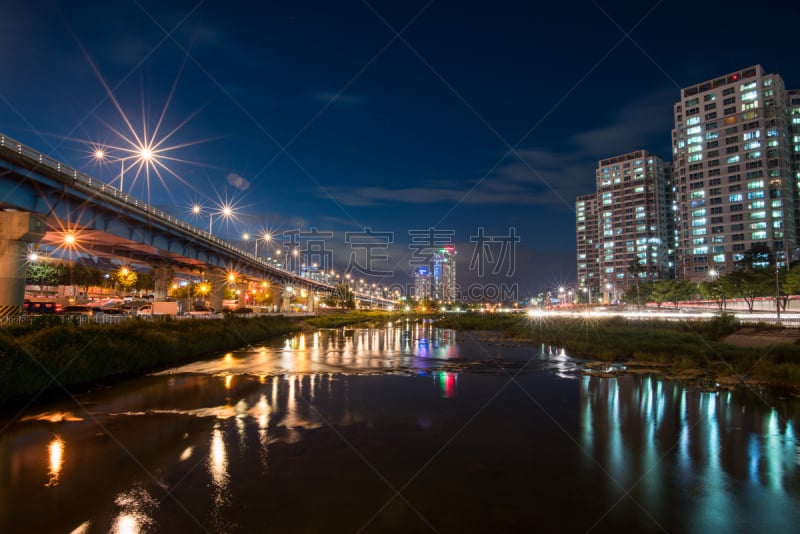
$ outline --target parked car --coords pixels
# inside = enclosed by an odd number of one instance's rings
[[[208,308],[200,306],[196,306],[190,311],[186,312],[186,316],[187,315],[194,317],[208,317],[213,316],[215,312],[213,308]]]
[[[103,317],[103,310],[98,307],[94,307],[86,305],[70,305],[62,308],[62,314],[66,316],[74,316]]]
[[[158,316],[171,315],[173,316],[178,314],[178,303],[173,301],[158,301],[150,304],[146,304],[140,307],[137,311],[137,316]]]
[[[57,304],[53,301],[33,301],[25,300],[23,306],[23,314],[32,315],[47,315],[57,313]]]
[[[228,308],[222,311],[234,315],[250,315],[254,313],[253,308],[243,307],[238,308]]]

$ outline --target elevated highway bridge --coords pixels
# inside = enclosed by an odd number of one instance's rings
[[[89,256],[110,258],[129,263],[148,264],[154,274],[156,299],[165,298],[175,274],[201,275],[211,283],[211,306],[221,307],[223,289],[231,273],[235,273],[235,283],[242,285],[267,282],[271,285],[307,291],[309,308],[314,309],[314,297],[331,293],[336,288],[327,283],[303,277],[274,265],[176,217],[12,139],[0,133],[0,316],[19,314],[22,310],[27,256],[31,244],[40,243],[63,249],[66,236],[74,236],[76,250]],[[392,300],[354,292],[355,301],[375,307],[387,307],[393,304]],[[288,296],[282,291],[273,291],[273,303],[285,310]]]

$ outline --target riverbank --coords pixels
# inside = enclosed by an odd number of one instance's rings
[[[740,385],[751,387],[764,387],[796,395],[800,394],[800,347],[795,336],[774,328],[741,328],[733,316],[722,316],[709,321],[652,321],[644,322],[615,317],[606,319],[536,318],[502,315],[465,314],[445,317],[437,321],[438,327],[465,330],[497,331],[506,339],[563,347],[570,355],[589,360],[586,373],[604,376],[624,372],[651,373],[674,379],[696,381],[701,384],[725,387]]]
[[[800,393],[800,349],[795,332],[771,328],[741,328],[732,316],[723,316],[710,321],[658,322],[636,322],[617,317],[591,321],[563,318],[534,319],[518,315],[459,314],[436,318],[436,327],[493,332],[504,339],[563,347],[570,355],[598,363],[587,363],[587,373],[605,375],[648,372],[671,378],[732,387],[736,385],[763,386],[796,394]],[[365,311],[301,318],[278,316],[181,321],[151,321],[133,320],[114,325],[80,325],[50,321],[46,318],[27,326],[6,326],[0,333],[0,404],[39,395],[52,390],[85,389],[91,385],[165,368],[305,329],[332,328],[353,325],[379,326],[407,316],[403,314]]]
[[[375,311],[353,311],[344,313],[311,317],[263,316],[248,318],[230,316],[220,319],[184,320],[149,320],[133,319],[115,324],[79,324],[62,321],[59,317],[42,317],[27,325],[6,325],[0,332],[0,405],[55,391],[86,389],[96,383],[110,381],[160,369],[202,358],[206,355],[232,350],[294,332],[322,328],[335,328],[357,324],[379,326],[398,318],[400,314]]]
[[[66,324],[43,317],[42,321],[24,326],[6,326],[0,333],[0,404],[56,390],[84,389],[95,382],[113,380],[174,365],[204,356],[266,340],[303,329],[307,323],[301,319],[278,316],[245,319],[233,317],[216,320],[149,321],[133,320],[111,325],[88,325]]]

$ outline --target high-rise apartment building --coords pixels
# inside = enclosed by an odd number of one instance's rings
[[[797,201],[798,161],[792,158],[793,141],[800,123],[792,134],[792,119],[800,115],[790,115],[789,96],[780,75],[766,73],[757,65],[682,89],[681,100],[674,105],[674,127],[672,134],[674,177],[678,206],[678,277],[698,281],[713,273],[728,273],[747,250],[757,244],[766,246],[778,256],[779,265],[785,265],[786,252],[796,249],[798,222],[795,218]]]
[[[645,281],[672,277],[671,251],[674,240],[672,190],[670,167],[660,158],[643,150],[639,150],[600,161],[596,173],[596,193],[578,198],[576,204],[578,255],[578,287],[596,300],[601,293],[604,301],[611,302],[619,300],[623,291],[635,285],[636,280]]]
[[[456,264],[455,257],[456,251],[451,245],[435,252],[433,256],[433,298],[438,301],[444,303],[451,303],[456,301]]]
[[[791,135],[790,145],[791,153],[792,178],[798,195],[795,198],[795,234],[797,239],[800,240],[800,90],[789,90],[788,95],[789,115]],[[796,261],[799,259],[797,249],[792,249],[793,253],[790,259]]]
[[[429,299],[432,297],[431,286],[431,276],[430,269],[426,266],[418,266],[413,273],[414,283],[414,298],[418,301]]]
[[[598,230],[599,226],[599,218],[597,210],[597,194],[589,194],[577,198],[575,211],[576,215],[576,243],[578,272],[578,286],[584,294],[579,296],[579,300],[588,302],[595,295],[600,295],[599,290],[602,279],[600,272],[600,261],[599,257],[600,243]]]

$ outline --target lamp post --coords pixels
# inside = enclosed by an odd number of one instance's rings
[[[134,150],[125,150],[134,155],[129,157],[139,158],[137,160],[147,166],[154,158],[153,151],[148,147],[139,147]],[[124,193],[125,157],[119,157],[121,168],[119,182],[119,191]],[[97,148],[94,153],[95,159],[99,161],[105,161],[107,154],[103,148]]]
[[[591,306],[592,302],[592,297],[591,288],[588,286],[586,286],[582,288],[582,292],[586,293],[587,291],[588,293],[588,301]]]
[[[228,204],[223,204],[218,207],[216,212],[224,219],[228,219],[234,217],[235,214],[232,206]],[[191,209],[191,213],[196,216],[201,216],[204,212],[204,207],[198,204],[194,204]],[[211,209],[209,209],[209,234],[213,234],[213,222],[214,218],[213,216],[215,212]],[[245,240],[249,239],[249,235],[246,234]]]
[[[220,214],[223,219],[228,219],[233,217],[234,213],[233,208],[229,205],[222,205],[219,209],[218,213]],[[213,228],[213,212],[210,212],[209,217],[209,232],[211,235]]]
[[[105,161],[107,155],[105,150],[101,148],[97,148],[94,153],[95,159],[99,162]],[[120,158],[121,167],[119,185],[119,190],[124,193],[123,184],[124,186],[124,170],[125,172],[124,158]],[[151,156],[147,158],[149,160]]]
[[[265,243],[269,243],[271,240],[271,234],[268,232],[264,232],[261,237],[261,238]],[[256,237],[255,244],[254,254],[258,259],[258,243],[259,239],[257,238]]]

